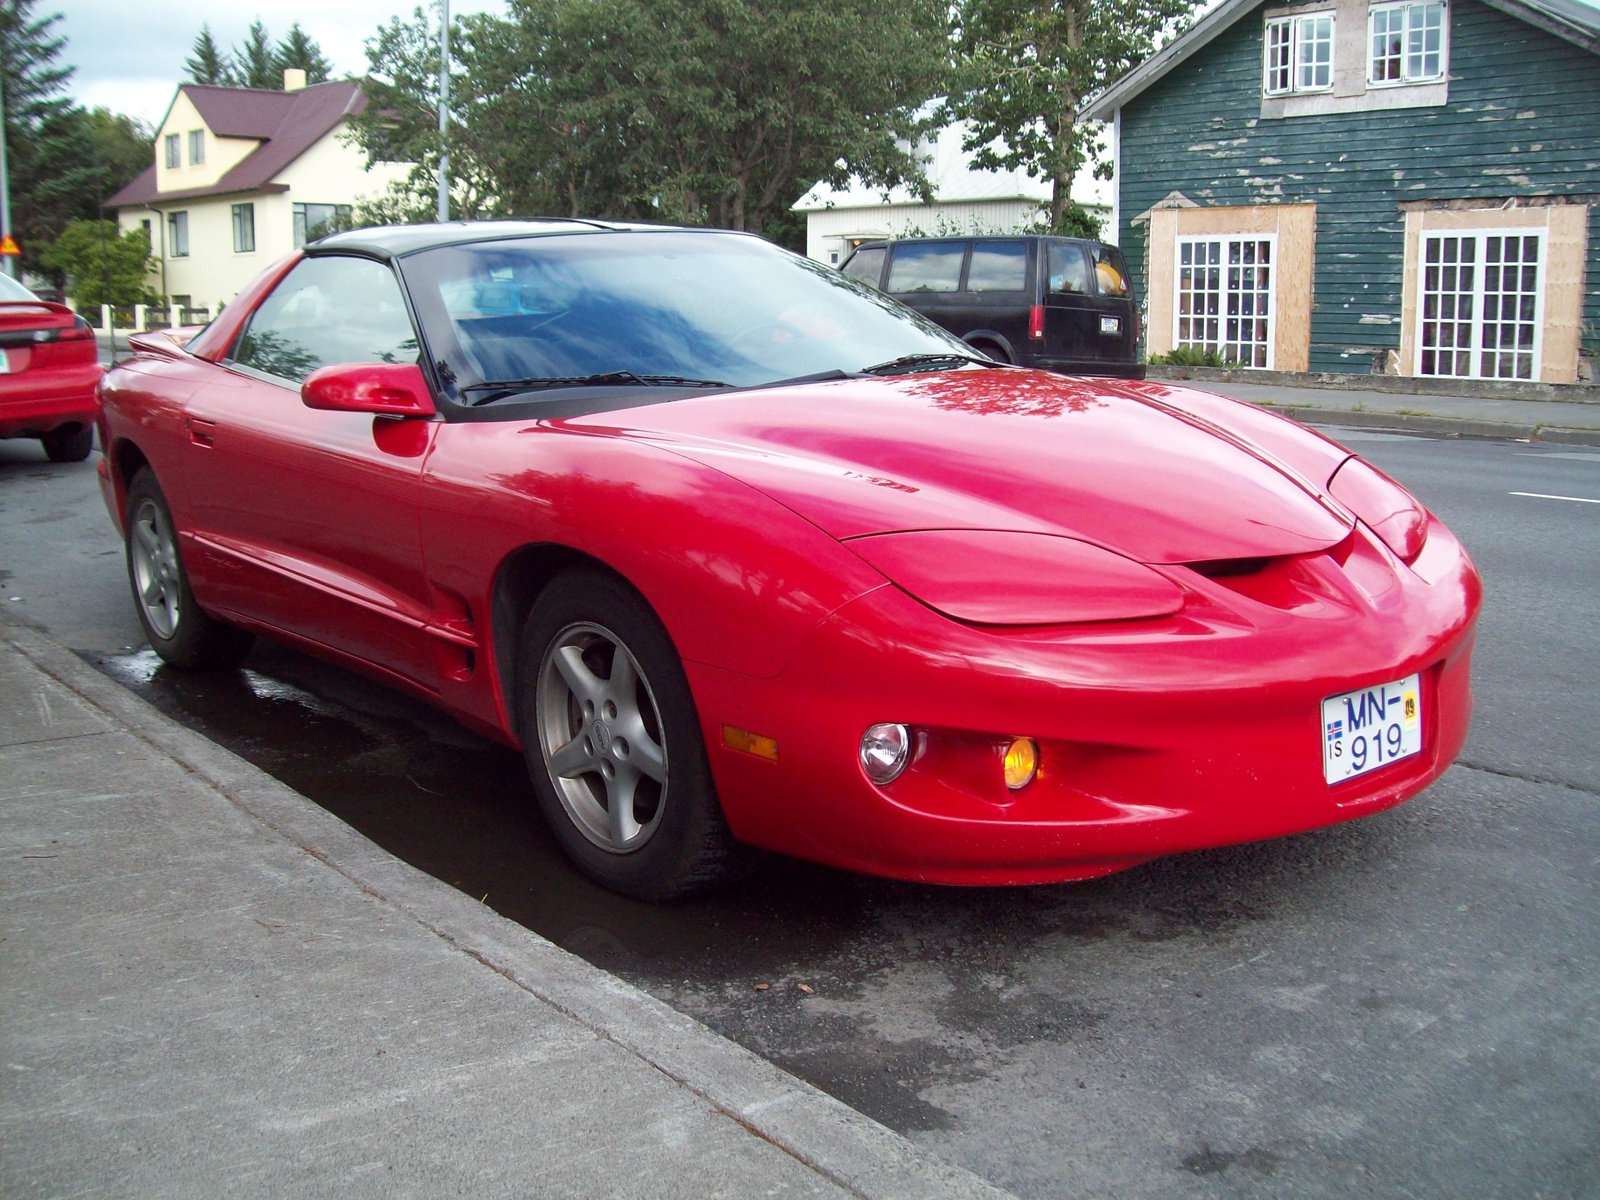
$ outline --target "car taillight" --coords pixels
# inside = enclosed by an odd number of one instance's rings
[[[1044,339],[1045,307],[1041,304],[1034,304],[1030,310],[1029,319],[1029,338],[1034,339]]]
[[[73,326],[65,328],[49,328],[34,330],[31,335],[31,339],[35,344],[62,341],[75,341],[92,340],[95,332],[83,317],[75,317]]]

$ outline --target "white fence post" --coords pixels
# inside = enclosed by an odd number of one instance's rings
[[[147,306],[140,304],[135,305],[134,326],[137,331],[142,332],[147,330],[146,319],[147,321]]]
[[[100,331],[110,334],[113,330],[113,317],[112,306],[108,304],[101,304],[101,320]]]

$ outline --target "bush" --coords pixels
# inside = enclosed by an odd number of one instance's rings
[[[1151,356],[1148,361],[1150,365],[1158,365],[1186,367],[1230,368],[1239,364],[1230,359],[1226,359],[1215,351],[1194,347],[1180,346],[1167,353]]]
[[[56,241],[43,247],[39,257],[44,266],[67,274],[66,292],[81,310],[93,310],[106,303],[123,306],[160,303],[160,299],[150,286],[148,275],[150,246],[143,228],[121,234],[113,221],[74,220],[67,225]]]

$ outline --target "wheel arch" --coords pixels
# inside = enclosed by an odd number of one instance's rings
[[[128,485],[139,470],[150,466],[149,460],[140,447],[129,438],[116,439],[112,450],[106,456],[109,463],[119,514],[126,520],[126,507]]]
[[[1004,362],[1015,364],[1018,360],[1015,350],[1008,338],[994,330],[979,329],[971,331],[964,336],[963,340],[976,349],[984,345],[991,345],[1000,350],[1005,356]]]
[[[551,581],[564,572],[577,567],[588,567],[612,576],[639,595],[646,606],[656,611],[639,588],[615,567],[587,553],[561,543],[537,543],[519,547],[506,556],[496,572],[491,595],[491,636],[499,697],[512,732],[520,741],[522,734],[516,698],[517,655],[524,627],[535,602]]]

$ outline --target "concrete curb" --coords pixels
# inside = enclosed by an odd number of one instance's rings
[[[630,985],[589,964],[389,854],[337,818],[251,764],[165,716],[29,626],[0,613],[0,636],[34,665],[253,818],[381,902],[388,903],[480,965],[498,973],[534,997],[637,1056],[732,1119],[842,1187],[867,1200],[930,1197],[1006,1197],[1010,1194],[923,1152],[910,1141]]]
[[[1363,373],[1269,371],[1265,370],[1152,365],[1147,368],[1147,378],[1171,382],[1213,382],[1299,388],[1373,392],[1408,395],[1507,400],[1531,400],[1580,404],[1600,404],[1600,386],[1593,384],[1557,384],[1511,381],[1444,379]]]
[[[1360,411],[1251,402],[1306,424],[1391,430],[1452,437],[1533,441],[1566,444],[1600,446],[1600,429],[1579,429],[1375,411]]]

